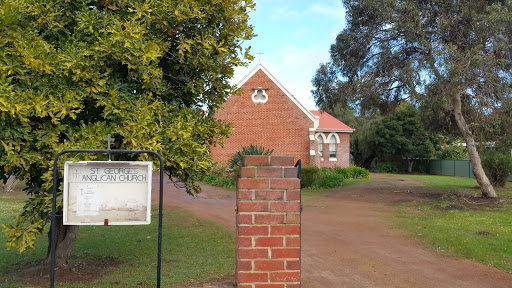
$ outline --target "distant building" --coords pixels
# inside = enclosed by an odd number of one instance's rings
[[[348,167],[350,162],[350,135],[354,130],[324,111],[308,111],[263,65],[258,64],[251,72],[244,77],[238,85],[243,95],[231,95],[221,109],[216,113],[215,117],[234,124],[233,135],[225,141],[225,147],[216,146],[211,148],[211,155],[215,162],[228,162],[229,157],[237,151],[241,150],[241,146],[257,145],[269,149],[274,149],[273,155],[282,155],[293,156],[296,160],[301,159],[304,166],[316,166],[321,168]]]

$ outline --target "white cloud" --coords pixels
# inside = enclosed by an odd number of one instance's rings
[[[329,4],[323,4],[325,3],[319,4],[314,4],[308,11],[314,14],[319,14],[323,16],[336,19],[343,20],[345,19],[345,10],[344,8],[339,1],[334,1]]]

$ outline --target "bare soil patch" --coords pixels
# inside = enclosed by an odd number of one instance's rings
[[[87,283],[89,283],[106,275],[114,271],[121,263],[113,258],[109,257],[76,261],[73,259],[65,266],[55,268],[55,279],[60,283],[83,283],[85,288]],[[29,287],[48,287],[50,280],[50,272],[49,265],[45,265],[41,262],[33,266],[9,273],[5,278],[12,282],[20,284]],[[111,284],[116,285],[116,283]]]

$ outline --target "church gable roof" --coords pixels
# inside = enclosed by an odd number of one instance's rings
[[[274,83],[275,83],[278,88],[299,108],[314,124],[314,129],[318,128],[319,121],[319,117],[316,116],[307,109],[278,81],[260,62],[244,77],[241,80],[237,85],[240,88],[260,70]]]
[[[314,115],[319,117],[319,124],[316,130],[319,131],[345,132],[353,133],[351,132],[355,131],[347,125],[337,119],[331,115],[324,111],[318,110],[311,110],[310,112]]]

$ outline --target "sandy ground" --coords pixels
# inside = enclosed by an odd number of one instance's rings
[[[386,175],[372,174],[372,182],[346,187],[339,191],[316,196],[304,196],[302,200],[304,207],[302,215],[302,287],[306,288],[329,287],[407,287],[426,288],[430,287],[485,288],[512,287],[512,274],[469,260],[461,260],[448,257],[439,252],[424,247],[406,237],[404,232],[393,226],[391,219],[392,204],[417,200],[415,193],[409,193],[414,185],[413,180],[392,178]],[[230,229],[235,230],[235,192],[226,192],[207,185],[203,185],[203,192],[196,198],[186,195],[185,190],[176,188],[170,181],[164,181],[165,185],[163,202],[165,207],[181,207],[223,224]],[[158,203],[158,185],[154,185],[153,202]]]

